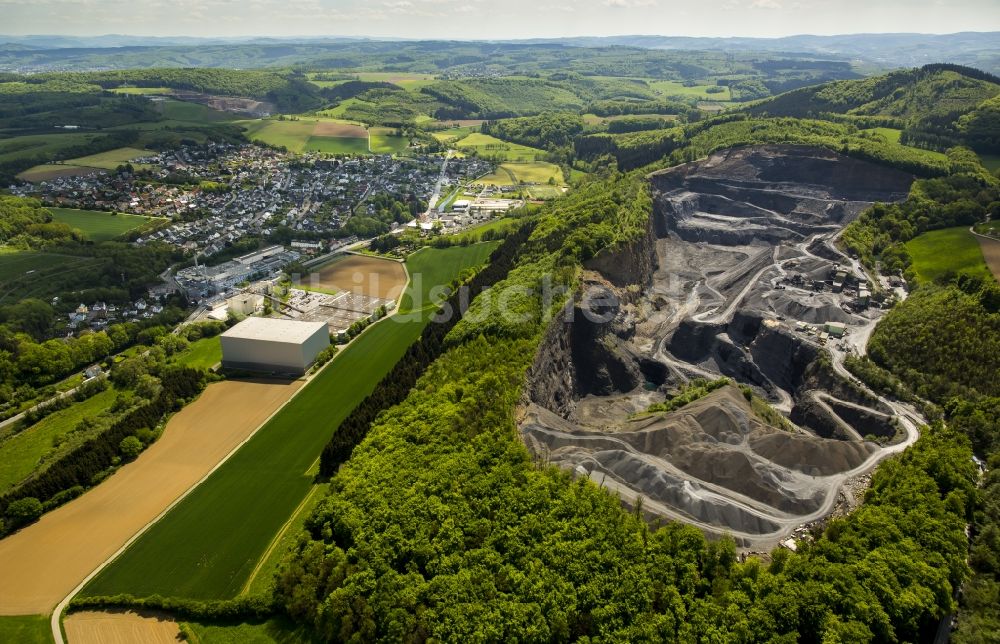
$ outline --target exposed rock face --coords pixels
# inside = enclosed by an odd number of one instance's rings
[[[834,231],[847,224],[873,201],[893,201],[904,197],[913,177],[903,172],[846,157],[825,149],[797,146],[753,146],[714,153],[708,160],[654,173],[650,177],[655,193],[657,227],[659,231],[671,230],[687,241],[734,245],[748,244],[761,240],[777,243],[783,240],[799,240],[816,233]]]
[[[632,285],[648,285],[654,275],[657,263],[655,244],[656,235],[652,219],[648,222],[646,234],[641,238],[614,252],[602,252],[585,263],[585,267],[599,273],[616,286],[621,287]]]
[[[791,146],[759,146],[717,153],[705,160],[650,175],[655,204],[646,235],[627,247],[598,255],[587,263],[580,291],[559,320],[551,324],[529,373],[519,426],[525,443],[536,457],[563,466],[616,492],[627,506],[641,503],[646,515],[687,520],[709,532],[733,534],[742,545],[770,544],[802,523],[822,516],[830,510],[846,477],[873,465],[882,448],[864,437],[893,438],[898,429],[888,407],[836,372],[816,328],[830,322],[861,328],[872,321],[863,310],[849,308],[843,282],[858,284],[861,277],[836,277],[854,270],[849,259],[830,243],[831,237],[873,201],[904,197],[913,177],[823,150]],[[679,386],[695,378],[716,378],[723,375],[748,386],[778,405],[798,427],[754,407],[738,388],[726,387],[668,414],[643,414],[650,404],[664,400]],[[841,279],[837,292],[825,286]]]

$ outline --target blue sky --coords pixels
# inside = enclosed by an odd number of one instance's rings
[[[647,34],[701,36],[766,36],[891,32],[941,33],[1000,30],[1000,0],[685,0],[370,0],[0,0],[0,33],[98,35],[110,33],[171,36],[322,35],[377,36],[437,39],[501,39],[587,35]]]

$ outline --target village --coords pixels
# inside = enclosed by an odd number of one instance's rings
[[[441,180],[443,187],[470,181],[492,170],[490,162],[472,157],[454,158],[443,168],[439,157],[419,156],[402,158],[385,155],[348,158],[325,158],[318,155],[294,155],[259,145],[208,144],[204,146],[189,146],[141,158],[113,173],[62,177],[12,188],[19,196],[36,197],[49,206],[118,212],[171,219],[170,223],[134,239],[135,243],[163,242],[207,258],[246,236],[271,237],[280,226],[289,229],[307,248],[322,249],[315,242],[354,235],[348,223],[353,215],[375,215],[379,204],[368,200],[380,194],[415,205],[407,220],[419,214]]]

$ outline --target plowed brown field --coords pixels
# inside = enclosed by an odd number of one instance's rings
[[[407,283],[406,271],[401,263],[395,261],[358,255],[349,255],[326,264],[308,278],[316,286],[325,289],[358,293],[372,297],[394,300],[401,294]]]
[[[176,644],[180,639],[180,630],[177,623],[167,618],[151,615],[140,615],[133,612],[109,612],[85,611],[68,615],[63,622],[68,644],[170,644]]]

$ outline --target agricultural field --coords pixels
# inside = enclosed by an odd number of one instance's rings
[[[67,177],[86,176],[103,172],[104,171],[95,168],[65,164],[43,164],[28,169],[18,174],[17,178],[33,183],[50,180],[62,177]]]
[[[342,255],[318,268],[307,278],[311,286],[326,292],[350,291],[373,297],[393,300],[397,299],[407,283],[407,275],[403,265],[395,261],[357,255]]]
[[[369,129],[370,135],[370,151],[375,154],[398,154],[403,152],[409,147],[409,142],[407,138],[395,135],[396,130],[394,128],[380,127],[373,127]]]
[[[245,127],[249,138],[274,146],[284,147],[293,152],[302,152],[312,134],[316,121],[302,120],[290,120],[280,121],[273,118],[253,121],[237,122]]]
[[[268,119],[240,122],[245,128],[250,138],[272,145],[284,147],[293,152],[315,151],[327,154],[358,155],[373,153],[396,153],[405,149],[409,142],[404,138],[391,135],[393,130],[389,128],[373,128],[369,144],[369,131],[356,122],[333,118],[311,119],[303,118],[296,120],[284,120]],[[333,115],[333,110],[324,112],[324,115]]]
[[[367,138],[329,137],[321,137],[311,136],[307,141],[302,151],[321,152],[319,153],[338,155],[364,155],[369,153],[369,143]]]
[[[960,273],[967,273],[988,276],[990,271],[986,264],[977,238],[965,227],[956,227],[924,233],[906,243],[906,248],[912,259],[912,266],[919,282],[931,282],[939,278]]]
[[[545,157],[546,152],[536,148],[508,142],[486,134],[474,132],[457,141],[454,145],[464,151],[477,154],[482,157],[492,158],[497,157],[505,161],[526,162],[539,160]]]
[[[41,278],[76,270],[82,267],[102,262],[102,260],[86,257],[78,257],[38,251],[23,251],[0,246],[0,305],[28,297],[46,287]]]
[[[151,614],[140,614],[130,611],[82,611],[70,613],[63,620],[63,627],[67,640],[73,644],[96,644],[138,642],[145,644],[174,644],[179,640],[180,628],[177,622],[169,618]]]
[[[10,426],[0,431],[0,493],[21,482],[45,462],[51,460],[53,456],[67,451],[87,438],[86,433],[75,432],[81,421],[98,417],[111,408],[118,393],[113,386],[88,399],[53,413],[29,427],[19,431],[12,431]],[[80,435],[71,437],[75,433]]]
[[[34,182],[47,180],[62,176],[80,176],[93,173],[99,170],[112,170],[134,159],[155,154],[150,150],[128,147],[123,147],[96,154],[67,160],[63,163],[44,164],[33,167],[17,175],[21,179]],[[139,167],[149,167],[142,164],[135,164]]]
[[[42,615],[29,615],[27,616],[0,616],[0,642],[7,642],[21,644],[49,644],[53,641],[48,616]]]
[[[431,133],[435,139],[443,143],[448,143],[456,141],[478,130],[478,126],[460,126],[458,127],[451,127],[445,130],[435,131]]]
[[[676,96],[705,100],[726,102],[731,101],[731,95],[728,87],[722,86],[723,91],[710,92],[709,90],[720,86],[712,84],[706,84],[691,86],[686,86],[682,83],[677,81],[657,80],[652,80],[648,82],[650,88],[659,93],[665,97]]]
[[[158,108],[166,119],[176,121],[182,121],[199,123],[235,120],[238,116],[234,114],[214,109],[203,104],[186,101],[167,99],[157,103]]]
[[[94,135],[80,132],[66,132],[62,133],[41,134],[17,136],[0,140],[0,164],[28,157],[33,159],[41,155],[53,155],[58,159],[60,150],[87,144]]]
[[[47,209],[52,213],[54,221],[61,222],[80,230],[86,234],[88,239],[97,242],[114,239],[134,229],[147,224],[155,219],[149,217],[119,213],[113,214],[101,211],[90,211],[74,209],[51,207]]]
[[[124,466],[107,479],[78,498],[44,515],[39,521],[0,541],[0,614],[40,614],[48,612],[89,574],[178,498],[197,483],[259,427],[277,409],[301,388],[302,381],[256,380],[227,380],[210,384],[199,397],[170,418],[160,438],[139,455],[135,461]],[[266,470],[267,457],[257,463]]]
[[[323,447],[336,427],[394,365],[428,322],[436,307],[427,304],[433,286],[450,282],[462,269],[483,263],[496,244],[477,244],[473,246],[420,250],[406,261],[412,275],[420,275],[403,298],[399,313],[374,325],[343,350],[298,395],[254,435],[252,439],[88,585],[82,593],[88,596],[127,592],[141,597],[153,594],[199,598],[230,598],[241,592],[280,531],[314,486],[312,473]]]
[[[547,185],[551,178],[558,186],[565,183],[560,167],[551,163],[540,161],[521,163],[503,163],[492,173],[476,181],[487,185],[503,185],[538,184]]]
[[[430,74],[399,72],[362,72],[357,74],[358,80],[369,82],[388,82],[409,90],[415,91],[430,84],[435,81],[435,76]]]

